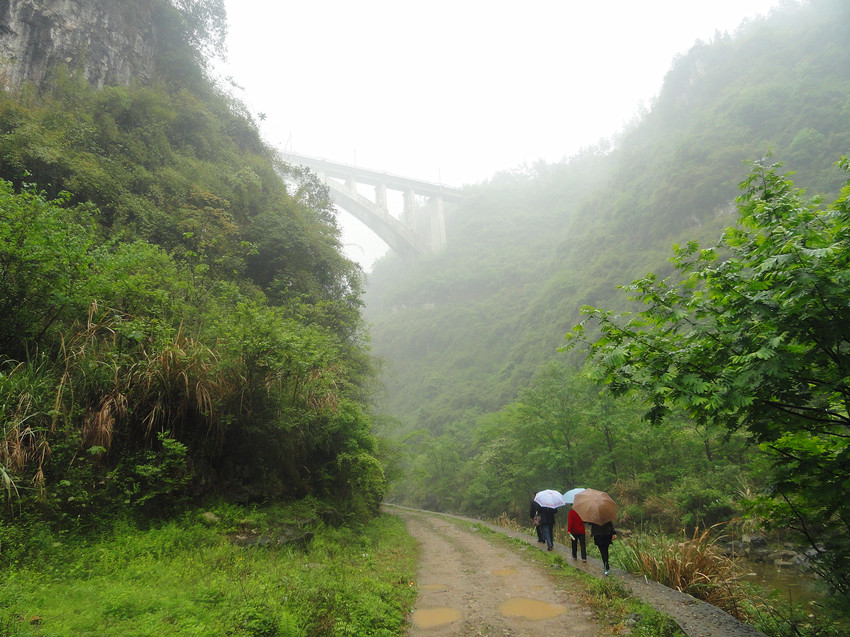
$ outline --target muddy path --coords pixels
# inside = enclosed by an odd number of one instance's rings
[[[559,590],[554,581],[544,568],[524,559],[509,549],[497,547],[469,530],[440,517],[393,508],[391,512],[404,518],[409,532],[420,543],[421,555],[417,577],[420,594],[411,617],[410,637],[431,637],[453,635],[538,637],[542,634],[584,637],[612,634],[594,622],[590,612],[585,609],[564,590]]]
[[[580,602],[578,591],[571,591],[562,583],[557,585],[546,567],[525,558],[514,549],[496,547],[476,532],[481,526],[526,541],[533,550],[542,550],[530,533],[523,534],[477,520],[390,506],[385,511],[403,517],[409,532],[421,546],[417,577],[419,596],[410,618],[409,637],[438,637],[454,635],[515,637],[547,634],[579,637],[612,635],[611,627],[601,625]],[[742,623],[723,611],[688,595],[613,568],[610,576],[618,579],[634,595],[675,620],[689,637],[765,637],[763,633]],[[556,543],[555,549],[571,566],[598,577],[603,577],[600,560],[590,556],[587,563],[573,562],[568,548]],[[449,518],[462,520],[471,524],[458,525]]]

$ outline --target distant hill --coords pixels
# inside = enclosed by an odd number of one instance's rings
[[[832,164],[850,149],[850,46],[846,35],[850,6],[839,0],[813,0],[802,6],[788,5],[766,18],[743,24],[735,34],[694,46],[688,53],[673,60],[662,89],[649,111],[614,140],[557,164],[538,164],[526,171],[497,174],[485,183],[467,188],[464,204],[447,215],[448,246],[442,254],[407,265],[390,255],[377,264],[368,280],[366,299],[374,352],[385,360],[386,402],[377,406],[400,420],[402,432],[425,428],[438,433],[465,415],[492,411],[511,401],[563,344],[563,334],[579,321],[582,304],[616,307],[624,302],[615,287],[649,271],[667,273],[671,244],[693,239],[710,244],[732,220],[737,187],[749,170],[746,162],[770,153],[812,194],[836,195],[843,177]]]

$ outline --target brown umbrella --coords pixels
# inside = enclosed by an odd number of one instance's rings
[[[600,525],[612,521],[616,518],[617,510],[617,505],[614,501],[607,493],[592,489],[586,489],[575,495],[573,506],[573,510],[585,521]]]

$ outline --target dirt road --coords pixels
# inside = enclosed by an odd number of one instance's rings
[[[594,622],[589,611],[584,608],[565,591],[558,589],[544,568],[521,558],[509,549],[499,548],[467,529],[437,517],[394,508],[392,512],[404,518],[410,533],[420,544],[421,554],[418,574],[419,598],[411,618],[410,637],[432,637],[453,635],[514,637],[544,634],[577,637],[594,637],[611,633]]]
[[[579,603],[577,592],[555,586],[553,579],[545,567],[525,559],[513,550],[497,547],[475,533],[477,528],[486,527],[529,542],[529,550],[541,550],[529,534],[521,534],[483,522],[464,519],[471,524],[457,525],[446,516],[392,506],[387,511],[403,518],[411,535],[419,542],[421,551],[417,579],[420,594],[411,617],[410,637],[441,637],[450,635],[516,637],[546,634],[568,637],[604,636],[613,634],[611,627],[600,625],[588,610]],[[762,633],[740,622],[720,609],[641,577],[628,574],[615,568],[610,573],[638,598],[673,618],[689,637],[767,637]],[[602,578],[601,563],[590,556],[587,564],[569,562],[572,566]],[[556,544],[555,548],[565,559],[570,557],[567,547]]]

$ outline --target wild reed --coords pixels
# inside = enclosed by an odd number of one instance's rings
[[[61,403],[79,401],[85,406],[80,425],[83,442],[87,446],[110,448],[115,434],[120,427],[128,428],[145,439],[151,437],[154,432],[167,427],[173,431],[183,428],[195,429],[183,435],[213,438],[220,444],[225,431],[216,406],[236,393],[235,384],[224,375],[212,350],[186,335],[180,326],[171,337],[141,341],[134,349],[117,337],[123,317],[116,311],[103,310],[93,303],[85,326],[72,333],[63,343],[62,352],[65,371],[59,386],[54,413],[68,411]]]
[[[0,485],[8,498],[19,493],[18,488],[27,470],[31,468],[30,482],[38,489],[44,484],[43,465],[49,457],[51,451],[45,435],[51,419],[45,404],[52,383],[37,356],[35,361],[22,363],[0,370]]]
[[[497,526],[515,531],[524,531],[525,529],[518,521],[517,519],[509,516],[507,512],[504,512],[496,518],[495,523]]]
[[[617,554],[618,562],[628,571],[643,575],[667,586],[691,595],[714,605],[739,618],[743,617],[741,602],[743,594],[738,584],[740,575],[731,559],[723,555],[717,546],[717,539],[711,536],[712,528],[701,530],[697,528],[689,540],[683,533],[682,539],[674,539],[658,534],[645,534],[624,540]]]

